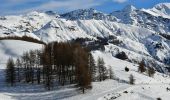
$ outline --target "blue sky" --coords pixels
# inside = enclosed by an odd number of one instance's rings
[[[133,5],[137,8],[150,8],[154,6],[154,5],[159,3],[170,2],[170,0],[0,0],[0,15],[1,15],[20,14],[25,13],[36,10],[37,11],[46,11],[51,10],[60,13],[62,13],[77,9],[92,8],[94,8],[100,11],[102,11],[106,13],[109,13],[115,10],[119,10],[126,6],[127,5]]]

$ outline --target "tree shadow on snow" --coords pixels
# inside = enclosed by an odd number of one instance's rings
[[[5,70],[4,69],[0,69],[0,93],[9,93],[8,95],[12,97],[17,99],[18,100],[58,100],[74,96],[78,94],[78,90],[75,89],[73,85],[61,87],[56,87],[50,91],[48,91],[45,89],[43,84],[37,85],[36,83],[34,84],[18,84],[18,83],[13,86],[7,85],[5,82],[5,73],[4,75]]]

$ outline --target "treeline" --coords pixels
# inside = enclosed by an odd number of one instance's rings
[[[45,46],[43,50],[38,50],[27,52],[22,55],[22,57],[18,58],[14,64],[14,62],[11,58],[8,60],[6,72],[6,82],[11,84],[12,85],[17,82],[21,83],[44,84],[45,88],[49,90],[53,89],[54,87],[67,85],[70,84],[76,84],[77,87],[83,91],[84,94],[85,90],[85,89],[89,89],[92,88],[91,83],[93,81],[102,81],[110,77],[109,72],[112,74],[112,71],[108,71],[105,66],[104,62],[102,58],[98,58],[97,65],[92,55],[89,51],[84,48],[83,48],[78,44],[63,43],[59,43],[55,42],[56,43],[51,43]]]
[[[73,43],[78,43],[82,46],[87,48],[92,51],[93,50],[100,50],[104,51],[105,49],[105,47],[104,46],[109,44],[110,43],[111,44],[118,45],[122,44],[122,40],[121,42],[116,36],[110,35],[110,36],[102,38],[103,37],[97,37],[96,41],[95,39],[85,38],[77,38],[70,41]]]
[[[161,34],[160,32],[159,36],[160,35],[169,40],[170,40],[170,35],[166,34]]]
[[[44,42],[34,38],[27,36],[17,37],[19,36],[8,36],[6,37],[0,37],[0,40],[20,40],[24,41],[37,43],[42,44],[46,44]]]

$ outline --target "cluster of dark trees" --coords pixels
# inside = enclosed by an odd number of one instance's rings
[[[128,57],[125,52],[121,51],[123,52],[120,52],[114,56],[117,58],[123,60],[127,60],[128,58]]]
[[[161,34],[160,32],[159,36],[160,35],[169,40],[170,40],[170,35],[166,34]]]
[[[107,37],[102,38],[104,37],[97,37],[96,41],[95,39],[85,38],[77,38],[70,41],[73,43],[78,43],[82,46],[88,48],[88,50],[100,50],[104,51],[105,49],[105,47],[104,46],[109,44],[110,43],[115,45],[119,45],[123,42],[119,40],[118,40],[116,36],[111,35]]]
[[[149,66],[150,67],[146,68],[146,65],[144,61],[142,61],[139,63],[138,70],[140,73],[147,72],[147,73],[149,77],[153,77],[155,73],[155,69],[154,68]]]
[[[102,81],[110,77],[110,78],[114,77],[112,75],[113,73],[111,68],[110,71],[106,69],[105,64],[102,58],[98,58],[97,65],[92,55],[87,49],[83,48],[78,44],[63,43],[59,43],[55,42],[56,43],[51,43],[47,45],[42,49],[44,50],[36,50],[27,52],[22,55],[22,57],[17,59],[15,63],[14,62],[11,58],[8,60],[6,72],[6,82],[11,84],[12,85],[17,82],[21,83],[44,84],[44,85],[47,90],[51,90],[53,88],[57,86],[62,86],[70,84],[74,84],[83,91],[84,94],[85,90],[85,89],[89,89],[92,88],[91,83],[93,81]]]
[[[72,43],[78,43],[82,46],[86,48],[91,51],[94,50],[100,50],[104,51],[105,50],[104,45],[109,43],[105,42],[107,41],[103,41],[99,39],[96,40],[87,38],[78,38],[74,40],[71,40]]]

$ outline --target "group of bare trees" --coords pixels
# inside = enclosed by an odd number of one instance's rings
[[[92,54],[85,48],[81,47],[79,44],[75,43],[59,43],[55,42],[47,45],[41,50],[32,50],[28,52],[26,52],[19,58],[14,62],[11,57],[8,61],[6,72],[6,82],[12,84],[10,85],[14,85],[16,82],[20,83],[39,84],[43,84],[47,90],[50,90],[58,86],[62,86],[72,84],[76,84],[77,87],[82,90],[83,94],[84,93],[86,89],[92,88],[91,83],[93,81],[103,81],[109,78],[112,79],[114,78],[114,74],[112,68],[107,69],[105,65],[105,63],[103,59],[99,57],[95,63],[95,61]]]
[[[91,72],[90,68],[93,69],[93,67],[91,67],[93,62],[89,65],[89,55],[90,53],[79,45],[78,44],[60,43],[52,43],[47,45],[46,45],[43,50],[37,50],[24,53],[21,57],[16,60],[15,65],[14,62],[11,58],[8,60],[6,72],[6,81],[12,85],[16,82],[25,83],[31,83],[44,84],[45,88],[49,90],[56,86],[61,85],[63,86],[67,84],[75,84],[84,91],[87,88],[91,87],[92,74],[88,74],[93,72]]]
[[[12,85],[17,82],[19,83],[44,84],[44,85],[47,90],[51,90],[53,88],[58,86],[62,86],[70,84],[74,84],[83,91],[84,94],[86,88],[87,89],[92,88],[91,83],[93,81],[102,81],[110,77],[111,79],[113,72],[112,74],[111,68],[109,72],[105,66],[104,60],[102,58],[98,58],[97,63],[97,65],[92,55],[89,51],[82,47],[78,44],[63,43],[59,43],[55,42],[56,43],[51,43],[47,45],[41,50],[32,50],[28,52],[26,52],[19,58],[14,62],[11,57],[8,61],[6,72],[6,82],[11,84]],[[111,74],[109,77],[109,73]]]
[[[14,62],[12,58],[9,58],[8,63],[7,61],[6,76],[6,81],[7,83],[11,83],[11,85],[12,85],[17,82],[18,82],[31,83],[29,82],[34,83],[36,80],[38,84],[39,82],[40,84],[40,77],[39,77],[41,73],[40,72],[42,64],[41,66],[40,61],[41,57],[40,59],[41,54],[39,53],[42,53],[38,50],[34,50],[36,51],[32,51],[24,53],[21,58],[18,58],[14,64]],[[9,81],[9,79],[12,80],[14,81]],[[12,78],[13,77],[15,78]]]

